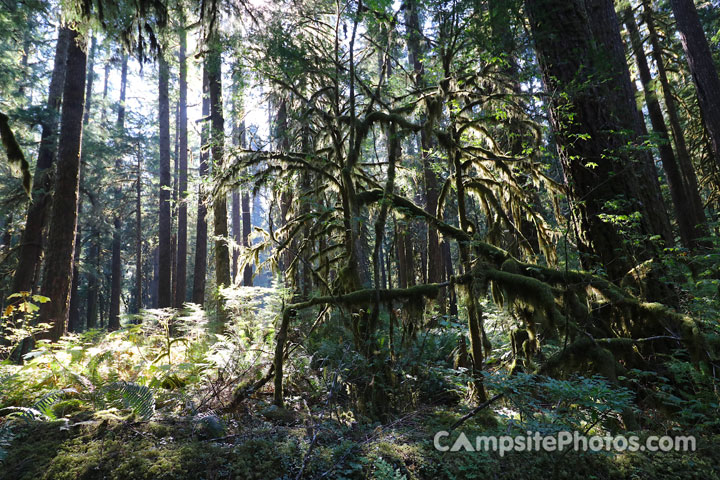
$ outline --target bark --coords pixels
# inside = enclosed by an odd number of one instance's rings
[[[120,328],[120,305],[122,285],[122,241],[121,232],[122,224],[119,211],[116,208],[113,223],[112,247],[111,266],[111,278],[110,301],[108,324],[108,331],[114,331]],[[122,56],[120,91],[120,96],[118,104],[118,115],[116,123],[117,134],[121,136],[123,135],[125,117],[125,105],[127,85],[128,59],[127,53]],[[122,190],[120,186],[116,186],[114,193],[114,203],[119,207],[122,203]],[[120,175],[122,167],[121,158],[116,158],[115,165],[116,174]]]
[[[218,45],[213,41],[208,58],[208,81],[209,85],[212,132],[212,146],[213,172],[222,172],[224,168],[224,123],[221,76],[221,56]],[[227,241],[228,233],[227,210],[227,199],[223,190],[213,198],[213,232],[216,238],[215,243],[215,266],[216,282],[218,287],[230,285],[230,261]]]
[[[83,199],[80,195],[78,209],[78,222],[74,260],[73,275],[71,287],[70,310],[69,314],[68,329],[71,332],[82,331],[82,327],[80,319],[80,300],[78,296],[80,280],[79,271],[79,266],[82,250],[81,236],[82,225],[80,221],[82,215]],[[92,106],[92,101],[94,73],[94,60],[97,44],[96,38],[92,36],[92,40],[88,62],[85,101],[85,108],[83,120],[83,129],[89,123]],[[81,164],[85,164],[85,159],[81,156]],[[80,183],[82,187],[83,177],[81,174]]]
[[[233,240],[236,245],[241,243],[242,232],[241,228],[240,199],[240,194],[238,190],[234,190],[232,193],[231,218]],[[231,280],[232,284],[238,284],[239,255],[239,251],[237,248],[233,248],[232,259],[232,267]]]
[[[172,172],[172,186],[171,209],[171,241],[170,245],[171,259],[171,303],[173,307],[175,306],[177,287],[177,238],[176,225],[178,198],[178,169],[179,131],[179,102],[175,103],[175,131]]]
[[[284,407],[283,388],[283,367],[284,353],[292,310],[287,309],[283,309],[281,320],[276,337],[276,343],[274,357],[274,367],[275,373],[274,384],[273,403],[279,407]]]
[[[525,0],[546,92],[553,92],[549,102],[550,117],[572,207],[572,220],[583,267],[589,269],[601,266],[613,281],[620,280],[631,268],[656,254],[654,246],[646,238],[664,232],[656,231],[657,222],[650,221],[662,207],[652,202],[648,203],[642,193],[652,179],[636,177],[636,172],[647,175],[645,160],[631,149],[624,148],[628,142],[634,142],[639,123],[622,46],[607,45],[609,34],[593,34],[602,28],[611,29],[614,11],[610,0],[594,0],[595,5],[591,6],[593,29],[584,3],[580,0]],[[627,216],[631,218],[635,212],[639,213],[638,223],[626,225],[632,235],[639,239],[637,246],[628,242],[611,220],[621,221]],[[620,72],[608,75],[619,66],[623,65]],[[629,138],[621,132],[631,132]],[[615,29],[619,28],[615,17]]]
[[[85,104],[84,123],[86,126],[90,119],[91,108],[92,104],[92,99],[93,85],[95,77],[94,70],[95,58],[97,47],[97,39],[94,35],[92,38],[88,61],[88,67]]]
[[[119,315],[120,310],[121,277],[122,273],[121,250],[121,236],[120,231],[122,226],[120,219],[116,217],[113,222],[113,230],[111,252],[111,276],[109,313],[108,322],[108,330],[113,331],[119,329],[120,323]]]
[[[231,281],[233,285],[239,284],[238,272],[239,268],[239,249],[236,247],[241,244],[242,239],[241,218],[240,193],[238,189],[234,189],[231,196],[232,200],[231,211],[231,223],[234,246],[232,250],[232,262]],[[238,125],[236,118],[234,122],[233,143],[235,147],[241,146],[241,138],[244,134],[244,123]]]
[[[77,32],[71,31],[67,56],[67,63],[63,94],[63,103],[57,169],[54,185],[54,194],[47,242],[54,247],[48,250],[41,293],[52,300],[40,306],[39,322],[51,324],[51,328],[47,335],[50,340],[57,341],[66,331],[69,307],[70,285],[72,275],[77,222],[80,170],[80,160],[87,56],[85,51],[86,46]]]
[[[301,282],[301,291],[303,296],[307,298],[312,290],[313,286],[313,272],[312,249],[315,242],[314,235],[307,221],[303,227],[303,232],[302,249],[300,253],[302,259],[301,264],[301,274],[299,278]],[[312,173],[309,171],[304,171],[300,173],[300,190],[303,193],[299,196],[305,200],[300,203],[299,210],[299,214],[304,217],[311,213],[312,206],[306,198],[312,187],[313,182]],[[301,149],[304,155],[312,155],[311,133],[308,125],[305,122],[302,128]]]
[[[691,71],[704,121],[710,140],[716,162],[720,167],[720,79],[714,63],[709,45],[701,24],[700,19],[693,0],[671,0],[671,5],[685,54]]]
[[[615,97],[613,107],[619,120],[629,114],[634,123],[631,134],[627,140],[639,146],[643,132],[646,131],[642,114],[638,109],[633,86],[630,79],[630,75],[620,31],[620,24],[612,0],[585,0],[585,5],[595,43],[595,48],[599,48],[599,65],[606,69],[605,75]],[[630,171],[635,177],[634,181],[638,184],[638,197],[643,222],[647,223],[646,227],[650,233],[660,235],[664,240],[666,246],[673,246],[674,242],[668,214],[661,194],[658,173],[652,156],[647,151],[639,150],[631,158],[635,160],[638,168]]]
[[[196,227],[196,246],[193,279],[193,284],[192,301],[197,304],[204,305],[207,263],[207,222],[206,218],[207,212],[202,182],[198,188],[197,222]],[[209,142],[209,129],[207,125],[203,125],[201,133],[201,147],[199,169],[199,173],[201,180],[208,175],[208,162],[209,152],[207,146]],[[207,68],[204,64],[203,69],[203,87],[202,110],[202,119],[208,118],[210,111],[210,100],[208,94],[209,87],[208,82]]]
[[[180,35],[179,93],[179,112],[178,129],[179,141],[178,164],[179,168],[178,175],[178,200],[179,198],[177,217],[177,253],[175,283],[176,287],[175,302],[175,308],[181,308],[185,301],[187,286],[187,205],[186,200],[187,196],[188,140],[187,115],[187,65],[186,52],[187,34],[183,28]]]
[[[136,236],[135,242],[136,252],[135,292],[135,304],[133,308],[133,313],[139,313],[142,308],[143,302],[143,289],[142,260],[142,207],[141,200],[142,178],[142,166],[141,161],[142,157],[138,154],[137,158],[136,199],[135,211],[136,217],[136,226],[135,230]]]
[[[57,144],[56,136],[65,78],[68,48],[71,36],[71,30],[65,26],[60,26],[58,33],[53,70],[50,83],[45,116],[42,122],[42,135],[33,182],[32,201],[28,208],[26,223],[21,238],[18,257],[19,261],[13,278],[12,292],[31,291],[33,287],[35,273],[39,266],[42,249],[43,228],[50,202],[50,193],[52,186],[52,169],[55,159]]]
[[[398,229],[396,221],[394,227],[395,243],[395,252],[397,264],[397,268],[398,288],[407,288],[408,284],[407,277],[407,262],[405,252],[405,237],[407,233]]]
[[[693,195],[699,195],[697,190],[693,191],[684,179],[669,140],[668,131],[660,105],[653,86],[653,81],[643,46],[642,40],[632,11],[628,8],[624,13],[624,20],[629,33],[640,79],[643,86],[644,95],[652,127],[659,138],[658,150],[667,176],[668,184],[675,209],[682,244],[687,248],[692,249],[698,247],[698,240],[707,234],[702,225],[706,224],[703,211],[696,211]]]
[[[90,249],[89,257],[93,260],[93,269],[88,275],[87,299],[86,310],[86,329],[91,329],[96,328],[97,324],[98,308],[99,272],[101,260],[98,235],[95,233]]]
[[[652,8],[647,0],[643,0],[643,19],[649,33],[649,38],[652,48],[652,53],[661,87],[668,118],[678,160],[684,180],[692,194],[695,212],[703,212],[704,206],[700,197],[697,177],[687,147],[683,130],[681,126],[674,94],[668,78],[657,31],[655,27]],[[704,218],[703,214],[698,218]]]
[[[482,311],[476,295],[475,281],[470,284],[462,286],[465,296],[465,304],[467,309],[468,323],[472,361],[472,374],[474,379],[473,394],[481,402],[486,399],[486,393],[482,379],[482,367],[484,358],[483,351],[483,339],[484,335]],[[472,230],[467,216],[466,197],[463,180],[461,154],[454,146],[447,150],[452,163],[455,179],[455,185],[457,196],[457,202],[458,222],[461,230],[468,233]],[[472,261],[469,242],[459,241],[460,263],[463,274],[469,274],[472,269]],[[458,135],[453,126],[453,139],[456,146],[459,142]]]
[[[278,107],[276,118],[276,129],[275,136],[278,143],[278,150],[281,152],[288,152],[290,147],[288,119],[287,116],[287,100],[282,98]],[[279,227],[282,228],[286,226],[288,219],[292,197],[287,189],[283,188],[280,193],[280,216]],[[285,273],[289,267],[293,257],[293,253],[286,249],[282,254],[280,259],[279,266],[281,272]],[[287,278],[286,281],[290,283],[297,284],[293,279]],[[291,244],[295,247],[295,241]]]
[[[242,219],[242,245],[245,247],[249,247],[249,241],[252,225],[250,202],[250,197],[247,190],[243,190],[241,197]],[[253,286],[252,270],[252,266],[249,264],[245,266],[243,273],[243,286]]]
[[[172,306],[171,261],[171,237],[170,198],[171,181],[170,176],[170,129],[168,88],[169,80],[169,69],[168,64],[161,53],[158,58],[159,68],[159,118],[160,182],[159,205],[159,237],[158,248],[159,252],[158,267],[158,308],[164,308]]]
[[[68,319],[68,332],[77,332],[83,330],[80,321],[80,311],[79,313],[80,300],[78,297],[80,278],[79,271],[79,265],[82,247],[81,239],[82,233],[81,234],[82,227],[79,219],[82,213],[82,198],[80,198],[78,208],[78,223],[76,235],[71,287],[69,312]]]

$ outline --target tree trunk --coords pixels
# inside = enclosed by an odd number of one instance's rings
[[[467,312],[472,361],[473,394],[480,403],[486,400],[486,393],[482,377],[482,368],[484,359],[483,336],[484,338],[482,308],[476,297],[475,280],[468,285],[462,286],[464,293]],[[465,232],[471,233],[470,224],[467,217],[466,198],[464,187],[464,177],[462,173],[462,161],[461,154],[454,145],[447,149],[451,160],[454,174],[457,199],[458,222],[461,229]],[[460,254],[460,263],[463,274],[469,274],[472,269],[471,246],[466,242],[457,242]],[[454,144],[458,145],[459,135],[453,126],[452,137]]]
[[[138,152],[137,157],[136,202],[136,227],[135,231],[136,235],[135,243],[136,251],[135,293],[135,304],[133,309],[133,313],[138,314],[142,308],[143,302],[143,294],[142,255],[142,205],[141,201],[142,179],[142,165],[141,160],[142,158]]]
[[[114,193],[115,215],[113,221],[112,250],[111,263],[111,279],[110,302],[108,322],[108,331],[114,331],[120,328],[120,304],[122,285],[122,243],[121,232],[122,224],[119,210],[122,203],[122,190],[121,186],[116,186]],[[121,69],[120,96],[118,106],[118,115],[116,123],[116,127],[118,135],[122,135],[124,128],[125,113],[126,109],[125,105],[127,85],[128,59],[128,55],[123,53]],[[121,159],[117,158],[115,162],[115,169],[117,174],[121,174],[122,164]]]
[[[652,48],[652,54],[657,70],[669,121],[678,161],[682,175],[693,203],[693,209],[696,213],[695,222],[705,224],[704,206],[700,196],[697,178],[686,144],[683,130],[678,116],[676,103],[672,88],[668,79],[658,35],[655,27],[652,8],[647,0],[642,0],[643,12],[642,16],[649,33],[649,38]]]
[[[95,234],[90,249],[89,257],[93,259],[93,271],[88,274],[87,298],[86,311],[86,329],[91,329],[96,328],[97,324],[98,308],[99,271],[101,263],[98,234]]]
[[[720,166],[720,79],[714,63],[708,42],[704,32],[693,0],[672,0],[670,1],[683,47],[692,75],[706,128],[710,138],[712,148],[716,163]]]
[[[221,56],[217,42],[212,42],[208,56],[208,75],[212,131],[212,148],[213,172],[219,176],[224,168],[224,121],[222,97],[221,66]],[[216,238],[215,243],[215,269],[217,288],[230,285],[230,261],[227,241],[228,233],[227,210],[227,199],[223,189],[213,198],[213,232]]]
[[[249,241],[252,225],[250,202],[250,197],[247,190],[243,190],[241,197],[242,219],[242,245],[245,247],[249,247]],[[252,271],[252,266],[248,264],[245,267],[243,271],[243,286],[253,286]]]
[[[640,146],[642,133],[646,130],[641,112],[638,110],[634,90],[632,86],[623,42],[620,31],[620,24],[612,0],[585,0],[585,5],[595,43],[595,48],[599,48],[599,65],[606,69],[607,82],[612,85],[615,101],[613,107],[619,119],[628,114],[633,121],[634,127],[628,139],[633,145]],[[637,163],[638,168],[630,171],[634,175],[638,188],[638,202],[642,216],[641,221],[646,224],[647,232],[661,236],[667,246],[673,246],[674,240],[667,210],[660,190],[659,177],[652,155],[643,150],[638,150],[632,157]]]
[[[19,262],[13,278],[12,292],[31,291],[33,287],[35,273],[38,269],[42,250],[43,227],[50,202],[50,195],[52,184],[52,174],[57,144],[57,139],[56,135],[66,73],[68,48],[72,32],[67,26],[60,26],[58,33],[53,70],[50,82],[47,104],[47,112],[42,123],[42,135],[33,182],[32,201],[28,208],[27,217],[19,248]]]
[[[238,246],[241,242],[242,232],[241,228],[240,197],[240,192],[236,189],[232,191],[231,219],[232,231],[234,243]],[[232,259],[232,263],[231,284],[238,284],[239,256],[239,251],[237,248],[233,248]]]
[[[277,148],[280,152],[287,153],[290,147],[289,134],[289,130],[287,114],[287,100],[282,98],[278,107],[275,125],[275,138],[277,142]],[[283,188],[280,193],[280,212],[279,227],[284,228],[287,224],[292,198],[287,189]],[[285,274],[293,258],[293,254],[290,250],[286,249],[281,255],[279,266],[281,272]],[[287,283],[297,285],[297,282],[290,278],[285,277]],[[290,245],[295,247],[295,241]]]
[[[159,238],[158,245],[159,253],[158,276],[158,308],[172,307],[171,262],[171,243],[170,190],[171,185],[170,172],[170,136],[169,99],[168,95],[169,83],[169,66],[162,53],[158,56],[159,70],[159,123],[160,177],[159,210]]]
[[[405,13],[405,21],[408,32],[407,45],[410,63],[412,65],[416,80],[420,89],[425,87],[424,70],[422,59],[424,52],[422,45],[423,34],[419,19],[418,4],[417,0],[408,1]],[[439,194],[438,181],[430,154],[433,147],[432,136],[432,122],[429,122],[426,128],[421,131],[421,155],[424,183],[425,211],[434,216],[437,215],[437,209]],[[444,268],[442,255],[437,230],[431,226],[427,227],[427,261],[423,263],[427,265],[427,271],[423,273],[429,283],[439,282]]]
[[[667,176],[668,184],[675,208],[682,244],[689,249],[697,247],[698,239],[706,235],[702,226],[705,224],[704,212],[695,212],[695,204],[692,199],[693,195],[698,195],[697,191],[693,192],[685,182],[682,175],[670,142],[667,128],[661,108],[652,84],[652,78],[639,31],[632,10],[628,8],[624,13],[624,20],[628,30],[637,66],[652,127],[660,139],[658,146],[660,157]]]
[[[79,266],[82,247],[81,239],[82,233],[81,234],[82,226],[79,220],[82,214],[82,208],[83,206],[82,197],[80,197],[78,207],[78,222],[75,243],[72,277],[70,296],[70,302],[68,318],[68,332],[78,332],[82,330],[80,323],[80,314],[79,310],[80,304],[80,300],[78,297],[80,278],[79,271]]]
[[[196,246],[193,279],[193,286],[192,301],[197,304],[204,305],[207,263],[207,210],[205,202],[206,200],[202,181],[198,189],[197,221],[196,228]],[[208,175],[208,159],[209,155],[207,147],[209,140],[209,128],[205,122],[202,127],[201,134],[201,145],[199,169],[199,174],[202,180]],[[210,100],[208,94],[209,87],[208,80],[207,68],[204,64],[203,69],[203,74],[202,119],[208,118],[210,111]]]
[[[48,249],[41,292],[52,300],[40,306],[39,322],[51,324],[51,328],[47,335],[50,340],[57,341],[65,332],[68,318],[70,287],[73,267],[79,191],[81,145],[87,58],[85,44],[78,32],[72,31],[69,40],[64,87],[59,149],[53,201],[50,219],[48,242],[54,248]]]
[[[95,76],[94,72],[95,56],[97,48],[97,38],[93,35],[89,54],[86,93],[85,105],[84,124],[87,125],[90,119],[90,117],[92,102],[93,85]]]
[[[186,52],[187,34],[183,27],[180,34],[179,97],[179,110],[178,129],[179,141],[178,164],[179,168],[178,175],[178,187],[177,228],[177,252],[175,282],[176,287],[175,300],[175,307],[180,309],[185,302],[187,286],[187,206],[186,199],[187,195],[188,141],[187,116],[187,65]]]
[[[652,228],[659,223],[649,221],[662,206],[637,200],[646,198],[641,192],[640,180],[646,184],[653,179],[635,177],[637,172],[647,175],[644,155],[624,148],[629,141],[634,143],[639,123],[622,46],[606,45],[609,35],[593,33],[611,27],[614,11],[610,0],[594,0],[592,28],[585,5],[581,0],[526,0],[526,6],[546,91],[554,93],[549,100],[550,119],[567,184],[568,195],[572,208],[572,219],[583,267],[589,270],[602,265],[612,281],[619,281],[634,266],[655,255],[655,248],[647,239],[654,234],[664,234]],[[639,241],[637,248],[620,235],[617,223],[639,216],[637,224],[626,223],[622,226]],[[622,63],[624,70],[608,76],[606,72],[618,68]],[[631,132],[630,138],[620,132]],[[619,28],[615,17],[615,29]]]
[[[111,66],[109,61],[106,61],[104,68],[104,74],[103,97],[103,107],[101,113],[101,123],[103,124],[105,123],[107,114],[105,105],[106,105],[105,101],[107,100],[108,87],[108,83]]]
[[[231,282],[234,285],[239,284],[239,249],[236,247],[241,244],[242,240],[241,217],[240,194],[239,189],[234,189],[231,196],[232,200],[231,209],[231,223],[234,246],[232,250],[232,259]],[[234,128],[233,135],[233,146],[238,147],[242,144],[241,139],[244,135],[244,123],[238,124],[237,118],[233,118],[233,124]]]

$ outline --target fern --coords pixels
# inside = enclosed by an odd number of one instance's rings
[[[121,395],[124,406],[130,409],[144,419],[148,419],[152,417],[155,411],[155,401],[153,391],[146,386],[124,381],[117,381],[109,384],[102,388],[103,393],[117,392]]]
[[[45,395],[41,398],[33,405],[32,409],[39,411],[46,417],[51,420],[55,420],[56,416],[51,407],[61,400],[68,394],[77,392],[74,388],[69,388],[51,392]]]
[[[34,408],[30,407],[20,407],[10,406],[2,409],[2,415],[8,418],[18,418],[28,422],[31,420],[43,420],[47,418],[42,412]]]
[[[0,465],[7,456],[7,449],[10,445],[14,437],[14,433],[11,426],[9,422],[6,422],[0,425]]]
[[[43,396],[30,407],[16,407],[12,406],[3,408],[2,412],[10,412],[6,417],[14,417],[22,419],[26,421],[35,420],[56,420],[56,415],[51,408],[69,394],[78,392],[74,389],[70,388],[50,392]]]
[[[98,373],[99,366],[104,362],[110,360],[114,358],[115,352],[111,350],[107,350],[94,356],[88,363],[86,368],[87,376],[94,385],[102,384],[102,379]]]

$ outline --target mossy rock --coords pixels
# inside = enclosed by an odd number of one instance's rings
[[[53,414],[56,418],[60,418],[68,416],[74,415],[87,409],[86,403],[78,399],[67,399],[69,400],[64,400],[57,403],[52,406],[52,410]]]
[[[273,422],[284,424],[291,424],[295,422],[296,416],[294,412],[285,408],[276,405],[272,405],[267,408],[261,411],[260,414],[267,419]]]

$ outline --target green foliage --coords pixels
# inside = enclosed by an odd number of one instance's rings
[[[564,430],[574,430],[581,431],[618,418],[620,414],[632,407],[634,395],[630,390],[613,385],[601,376],[585,377],[579,376],[566,380],[562,380],[540,375],[517,373],[513,375],[501,374],[489,374],[485,376],[486,385],[490,388],[504,393],[512,408],[502,411],[500,415],[507,418],[509,423],[516,426],[523,431],[529,430],[549,433]]]
[[[130,409],[142,418],[147,420],[151,418],[155,411],[155,398],[152,390],[146,386],[122,381],[120,382],[115,382],[105,385],[101,390],[106,396],[112,398],[114,394],[119,394],[125,407]]]
[[[395,468],[389,463],[382,458],[378,457],[373,464],[373,480],[407,480],[407,476],[401,473],[400,468]]]

